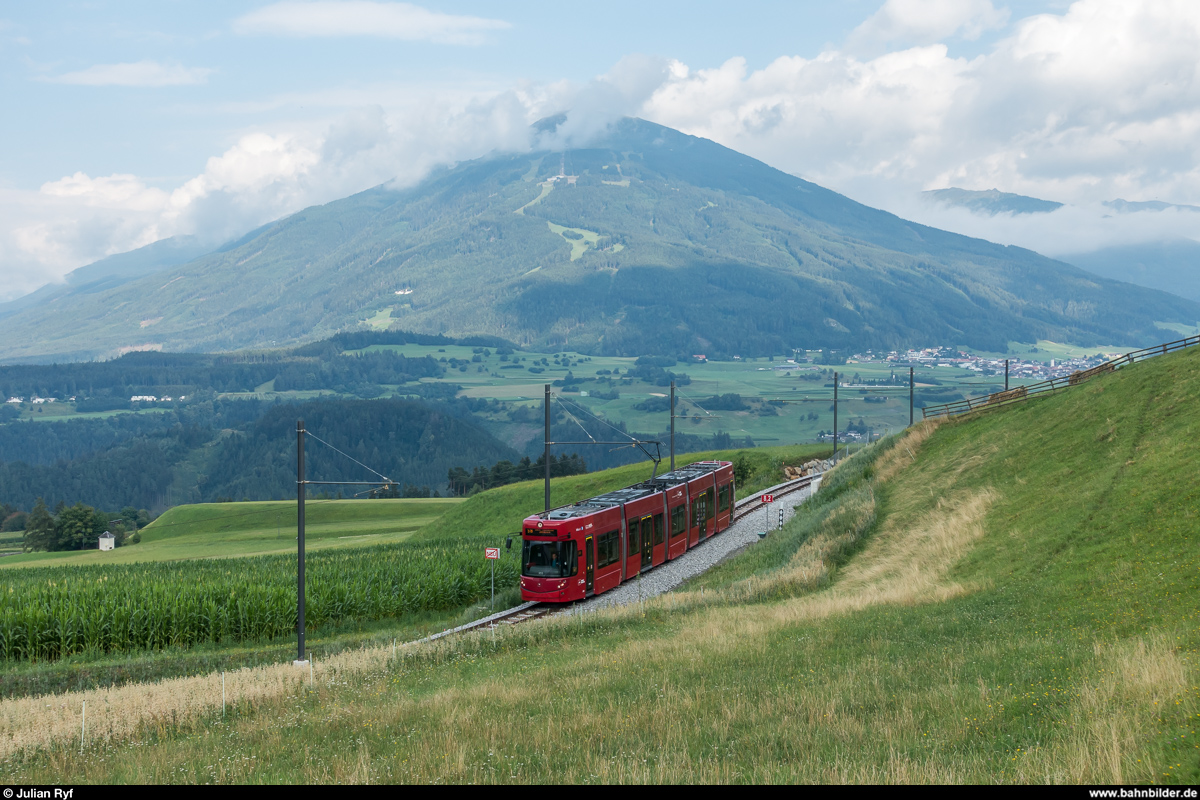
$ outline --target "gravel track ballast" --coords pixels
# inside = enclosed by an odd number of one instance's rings
[[[687,580],[703,573],[737,550],[759,541],[758,532],[765,530],[777,530],[779,509],[783,508],[785,524],[793,516],[795,507],[806,501],[819,486],[819,478],[810,486],[786,495],[771,505],[765,506],[738,518],[732,526],[688,551],[682,556],[652,569],[615,589],[576,604],[568,613],[574,613],[633,603],[671,590]]]

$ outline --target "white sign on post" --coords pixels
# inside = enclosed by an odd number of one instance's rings
[[[500,557],[500,547],[490,548],[490,547],[485,549],[485,558],[490,561],[498,560]],[[491,609],[494,613],[495,598],[494,583],[494,563],[491,566],[491,592],[492,596]]]

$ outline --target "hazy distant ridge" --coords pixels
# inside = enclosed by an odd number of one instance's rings
[[[1002,192],[996,189],[982,191],[953,188],[925,191],[925,196],[944,205],[965,208],[973,212],[992,216],[1003,213],[1018,214],[1027,214],[1048,213],[1062,207],[1061,203],[1010,193]]]

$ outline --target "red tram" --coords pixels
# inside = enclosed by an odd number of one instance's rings
[[[732,522],[735,492],[732,462],[702,460],[641,483],[526,518],[523,525],[521,594],[524,601],[569,602],[605,592],[649,569],[677,557],[709,537],[726,529]]]

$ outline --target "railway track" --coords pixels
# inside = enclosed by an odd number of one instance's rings
[[[510,626],[563,613],[576,605],[585,605],[588,601],[564,605],[554,605],[536,602],[528,602],[495,613],[475,621],[438,633],[417,641],[426,642],[473,630],[501,628],[503,626]],[[782,483],[759,492],[755,496],[735,502],[734,522],[764,507],[761,497],[767,494],[780,498],[808,487],[821,478],[822,472]]]
[[[771,495],[777,498],[784,496],[808,487],[823,475],[822,472],[785,482],[761,491],[754,496],[735,502],[735,520],[762,508],[764,504],[761,499],[763,495]]]
[[[456,634],[484,628],[493,628],[502,625],[511,625],[543,617],[554,612],[555,608],[547,604],[535,602],[527,602],[519,605],[487,616],[460,626],[437,633],[410,643],[430,642]]]

